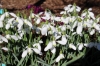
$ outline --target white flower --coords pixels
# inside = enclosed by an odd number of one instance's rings
[[[95,33],[95,29],[93,29],[90,31],[90,35],[93,35]]]
[[[74,50],[76,50],[76,48],[74,44],[70,43],[69,45],[69,49],[70,48]]]
[[[44,24],[41,29],[40,27],[39,29],[41,30],[41,34],[47,36],[48,27],[49,26]]]
[[[26,49],[27,50],[24,50],[22,54],[22,58],[26,57],[28,53],[30,55],[33,51],[31,50],[33,49],[27,46]]]
[[[64,54],[60,54],[56,59],[56,62],[58,62],[62,59],[64,58]]]
[[[9,13],[10,15],[16,18],[17,18],[17,15],[13,13]]]
[[[10,35],[11,38],[17,41],[18,40],[18,36],[14,35]]]
[[[27,53],[28,53],[26,49],[24,52],[23,50],[22,57],[22,58],[26,57]]]
[[[73,5],[69,4],[71,5],[69,5],[65,7],[64,6],[64,10],[68,12],[73,12],[76,8],[76,12],[80,12],[81,8],[77,6]]]
[[[80,23],[77,27],[76,31],[77,33],[77,34],[81,35],[81,33],[83,29],[82,23]]]
[[[8,43],[7,37],[6,39],[4,36],[0,35],[0,43],[3,42],[3,41]]]
[[[84,43],[78,43],[78,50],[82,50],[83,46],[84,48],[83,44]]]
[[[18,23],[17,28],[18,26],[18,30],[22,29],[24,23],[22,19],[19,17],[17,17],[16,20]]]
[[[40,17],[46,20],[49,20],[51,17],[51,12],[46,10],[45,9],[44,15],[46,16]]]
[[[7,51],[8,51],[8,48],[7,47],[3,47],[0,49]]]
[[[36,24],[40,24],[41,20],[41,18],[37,18],[36,23]]]
[[[40,44],[44,42],[43,41],[39,41],[39,43],[37,43],[33,44],[33,48],[34,52],[40,55],[42,55],[41,48]]]
[[[0,20],[0,28],[4,27],[3,26],[3,21]]]
[[[50,41],[46,47],[45,47],[44,51],[48,51],[50,49],[53,54],[56,52],[56,47],[55,49],[56,42],[54,41]]]
[[[8,33],[5,37],[8,39],[11,39],[10,35]]]
[[[33,48],[34,52],[40,55],[42,55],[42,53],[39,49],[35,48]]]
[[[30,22],[26,19],[24,19],[24,23],[27,24],[31,29],[32,27],[32,23]]]
[[[62,45],[65,45],[67,42],[66,36],[64,35],[62,35],[62,39],[59,41],[55,41]]]
[[[13,23],[11,22],[16,18],[12,18],[10,19],[9,19],[7,23],[5,28],[8,29],[10,28]]]

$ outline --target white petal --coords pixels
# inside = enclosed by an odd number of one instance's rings
[[[78,33],[76,34],[81,34],[83,27],[82,26],[78,26],[76,32]]]
[[[36,20],[36,24],[39,24],[41,21],[41,19],[39,18]]]
[[[58,62],[62,59],[65,57],[63,56],[65,55],[61,54],[56,58],[56,62]]]
[[[68,42],[67,41],[66,36],[62,36],[62,37],[61,41],[57,41],[59,44],[64,45]]]
[[[8,39],[10,39],[11,38],[9,34],[8,33],[5,37]]]
[[[29,54],[29,55],[33,52],[32,49],[28,47],[27,50],[27,51]]]
[[[11,38],[17,41],[18,40],[18,36],[14,35],[11,35]]]
[[[43,27],[41,30],[41,34],[44,35],[48,36],[47,35],[47,27]]]
[[[10,28],[10,24],[6,24],[6,29],[8,30]]]
[[[79,42],[79,45],[78,50],[82,50],[83,46],[82,42],[81,45]]]
[[[76,50],[76,46],[75,48],[74,44],[69,44],[69,48],[70,48],[74,50]]]
[[[51,51],[54,55],[56,51],[56,48],[54,46],[52,49],[51,47]]]
[[[1,20],[0,22],[0,28],[4,27],[3,26],[3,22]]]
[[[25,50],[24,52],[23,50],[22,57],[23,59],[27,54],[27,50]]]
[[[0,48],[6,51],[8,51],[8,49],[9,48],[5,47]]]
[[[95,29],[93,29],[90,31],[90,35],[93,35],[95,33]]]
[[[1,35],[0,36],[0,37],[3,41],[8,43],[8,42],[7,38],[6,38]]]
[[[17,17],[16,14],[12,13],[9,13],[10,15],[16,18]]]
[[[41,47],[39,43],[36,43],[32,46],[35,47],[39,50],[41,51]]]
[[[44,51],[46,51],[52,48],[53,46],[52,42],[49,42],[47,46],[45,47]]]
[[[40,55],[42,55],[42,53],[39,49],[35,48],[33,48],[34,52]]]

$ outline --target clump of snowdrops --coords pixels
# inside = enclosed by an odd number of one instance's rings
[[[28,17],[27,17],[24,15],[19,14],[15,14],[11,12],[5,12],[1,15],[0,16],[0,62],[5,64],[9,64],[13,66],[15,65],[16,66],[66,66],[79,59],[85,55],[87,49],[86,49],[87,47],[91,48],[94,47],[100,50],[100,35],[99,37],[100,29],[100,25],[99,23],[100,19],[97,15],[97,17],[95,17],[93,12],[91,12],[92,9],[90,8],[85,10],[79,15],[81,8],[75,5],[69,5],[65,7],[64,6],[64,11],[62,11],[59,13],[63,16],[55,16],[55,15],[51,13],[51,11],[47,9],[43,12],[41,12],[37,14],[31,12],[30,16]]]

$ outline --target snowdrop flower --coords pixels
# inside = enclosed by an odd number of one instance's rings
[[[41,32],[41,34],[47,36],[47,34],[49,27],[47,26],[50,26],[45,24],[41,27],[43,28],[39,28]]]
[[[64,54],[60,54],[56,59],[56,62],[58,62],[62,59],[64,58]]]
[[[7,23],[5,28],[8,30],[13,24],[14,23],[12,23],[15,18],[10,18],[12,19],[9,19]]]
[[[17,15],[13,13],[8,13],[15,18],[17,18]]]
[[[24,19],[24,23],[27,24],[31,29],[32,27],[32,23],[30,22],[26,19]]]
[[[80,24],[79,22],[76,30],[77,34],[81,35],[81,33],[83,29],[83,28],[82,21]]]
[[[3,41],[8,43],[7,37],[6,39],[4,36],[0,35],[0,43],[4,42]]]
[[[33,47],[34,52],[40,55],[42,55],[41,48],[40,44],[41,44],[41,40],[40,43],[38,43],[33,44],[34,49]]]
[[[76,48],[74,44],[70,43],[69,45],[69,49],[70,48],[74,50],[76,50]]]
[[[45,9],[44,15],[46,16],[42,17],[40,17],[46,20],[49,20],[51,17],[51,12],[46,10]]]
[[[37,18],[36,20],[36,24],[40,24],[41,20],[41,18]]]
[[[55,49],[56,43],[55,41],[50,41],[46,47],[45,47],[44,51],[48,51],[50,49],[53,54],[56,52],[56,47]]]
[[[8,33],[5,37],[8,39],[11,39],[10,35]]]
[[[54,20],[57,21],[61,21],[61,17],[55,17]]]
[[[93,23],[93,27],[97,30],[100,31],[100,25],[96,23]]]
[[[8,51],[8,49],[9,48],[5,47],[0,48],[5,51]]]
[[[78,43],[78,50],[82,50],[83,46],[84,48],[83,44],[84,43]]]
[[[93,29],[90,31],[90,35],[93,35],[95,33],[95,29]]]
[[[93,8],[89,8],[87,12],[81,14],[81,17],[86,17],[86,16],[90,18],[95,19],[94,14],[92,11],[91,13],[92,9]]]
[[[3,13],[0,17],[0,28],[4,27],[3,26],[3,21],[6,16],[5,12],[4,15]]]
[[[33,49],[27,46],[26,49],[27,50],[24,50],[22,54],[22,58],[26,57],[28,53],[30,55],[33,51],[31,50]]]
[[[17,17],[16,20],[18,23],[17,28],[18,26],[18,30],[20,30],[22,27],[24,23],[22,19],[19,17]]]
[[[65,7],[64,6],[64,10],[68,12],[69,14],[69,12],[73,12],[75,8],[76,10],[76,12],[80,12],[81,8],[77,6],[73,5],[69,4],[71,5],[69,5]]]
[[[62,39],[58,41],[55,41],[58,43],[62,45],[65,45],[67,42],[66,36],[64,35],[62,35]]]

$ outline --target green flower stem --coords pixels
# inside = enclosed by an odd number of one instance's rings
[[[78,57],[74,57],[72,60],[68,61],[65,65],[67,66],[75,61],[79,59],[83,56],[84,56],[84,53],[81,53]],[[62,66],[63,66],[63,65],[62,64]]]

